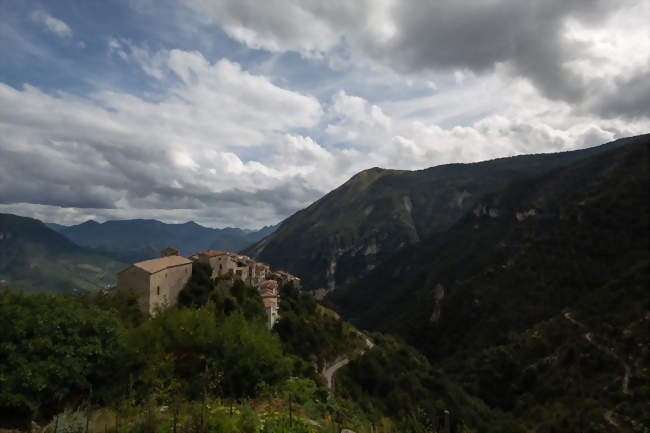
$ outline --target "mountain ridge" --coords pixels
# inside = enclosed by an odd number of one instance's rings
[[[483,195],[504,188],[510,182],[518,178],[532,176],[609,149],[621,146],[636,137],[629,137],[586,149],[549,154],[523,155],[465,164],[456,163],[437,166],[415,171],[384,169],[376,167],[359,172],[343,184],[315,202],[284,220],[275,232],[242,251],[247,255],[300,276],[306,289],[325,289],[330,291],[357,278],[377,266],[403,247],[415,243],[433,233],[447,229]]]
[[[131,220],[111,220],[101,223],[91,220],[77,225],[69,226],[52,225],[55,229],[74,242],[80,245],[91,248],[100,253],[127,262],[132,262],[150,259],[159,255],[159,251],[170,245],[179,249],[182,255],[188,256],[197,252],[210,249],[219,249],[231,251],[238,251],[262,238],[274,230],[275,226],[266,226],[257,231],[250,231],[237,228],[228,227],[221,229],[216,229],[205,227],[193,221],[175,224],[166,223],[153,219],[133,219]]]
[[[600,431],[616,423],[623,430],[650,425],[647,401],[650,377],[647,372],[650,352],[650,282],[649,201],[648,195],[650,144],[649,135],[535,177],[517,180],[502,190],[486,195],[447,230],[404,249],[361,279],[327,295],[340,314],[361,328],[397,333],[424,352],[431,361],[492,408],[514,414],[531,431]]]

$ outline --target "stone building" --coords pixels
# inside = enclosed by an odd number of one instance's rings
[[[268,278],[278,281],[279,284],[283,285],[289,282],[293,283],[296,289],[300,290],[301,286],[301,279],[285,271],[279,270],[277,271],[270,272]]]
[[[231,271],[234,273],[237,266],[235,261],[233,258],[234,254],[229,252],[216,250],[208,250],[210,251],[201,252],[195,255],[200,263],[202,263],[210,265],[212,269],[212,278],[216,278],[217,276],[224,275]]]
[[[300,290],[300,279],[284,271],[271,271],[269,265],[262,263],[258,263],[249,257],[225,251],[211,250],[195,254],[190,258],[209,265],[212,269],[211,278],[221,276],[228,280],[240,279],[245,283],[258,289],[264,303],[268,318],[267,325],[270,329],[277,321],[279,317],[279,287],[288,282],[293,282],[296,288]]]
[[[269,279],[270,269],[269,265],[262,263],[256,263],[253,273],[252,282],[252,286],[259,287],[264,281]]]
[[[270,330],[279,318],[279,302],[278,285],[277,281],[271,280],[262,281],[259,291],[262,298],[267,315],[267,325]]]
[[[117,274],[117,290],[133,289],[139,296],[139,303],[142,310],[150,314],[154,313],[157,306],[170,305],[176,304],[178,295],[192,275],[192,262],[186,258],[176,255],[172,255],[136,263],[124,269]]]
[[[210,251],[201,252],[191,257],[202,263],[210,265],[212,269],[212,278],[219,276],[226,276],[230,273],[235,278],[241,279],[244,282],[258,288],[262,281],[266,280],[270,270],[269,266],[261,263],[257,263],[249,257],[225,251],[209,250]]]

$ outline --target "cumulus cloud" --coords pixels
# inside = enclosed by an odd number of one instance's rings
[[[72,36],[72,30],[66,23],[61,20],[50,15],[46,12],[42,10],[38,10],[33,12],[31,16],[34,21],[44,25],[46,29],[60,37],[68,37]]]
[[[332,102],[327,111],[328,124],[324,131],[335,139],[341,141],[371,144],[376,138],[384,136],[390,129],[391,125],[391,121],[389,117],[385,115],[381,108],[375,104],[370,104],[364,99],[360,97],[347,94],[344,90],[340,90],[332,97]]]
[[[457,80],[462,84],[462,69],[484,75],[499,65],[506,65],[510,75],[526,77],[548,98],[570,102],[580,109],[607,112],[604,108],[616,93],[637,94],[649,67],[647,53],[650,49],[646,21],[648,15],[647,2],[632,0],[613,2],[606,0],[552,0],[541,2],[522,2],[518,0],[500,0],[480,2],[410,0],[402,2],[389,1],[318,1],[296,2],[288,0],[275,0],[266,2],[223,0],[186,0],[186,4],[218,22],[231,37],[253,48],[276,51],[296,51],[310,57],[327,56],[338,59],[337,47],[344,43],[351,46],[355,53],[385,64],[402,73],[411,74],[429,70],[455,72]],[[645,92],[638,103],[617,103],[617,115],[650,116],[648,109],[639,109],[641,104],[650,102]],[[625,79],[620,79],[622,70],[626,70]]]
[[[323,114],[320,105],[315,98],[278,87],[265,77],[248,73],[237,64],[224,59],[211,64],[200,53],[172,50],[165,54],[165,74],[175,75],[163,100],[151,102],[127,93],[100,92],[87,99],[64,93],[48,94],[28,84],[19,90],[0,83],[0,147],[3,156],[0,160],[0,201],[4,203],[26,202],[36,204],[95,209],[110,209],[120,207],[148,209],[199,209],[222,206],[227,202],[236,207],[259,205],[271,207],[276,221],[286,215],[287,205],[297,211],[297,199],[301,204],[317,195],[311,187],[305,186],[303,193],[292,192],[283,200],[278,200],[284,189],[295,188],[289,175],[252,160],[241,161],[237,148],[261,149],[284,138],[284,131],[314,126]],[[265,153],[252,151],[252,155]]]
[[[461,88],[446,91],[444,95],[435,95],[413,101],[389,104],[387,109],[374,105],[375,109],[390,121],[373,123],[371,105],[361,97],[348,95],[342,91],[336,94],[325,115],[329,122],[335,120],[345,134],[336,135],[336,139],[348,144],[354,143],[368,150],[368,155],[363,155],[368,165],[404,169],[420,169],[444,163],[471,162],[519,154],[573,150],[604,143],[620,137],[641,134],[650,130],[650,120],[639,121],[633,124],[615,118],[604,120],[594,116],[576,113],[568,104],[543,98],[527,80],[501,80],[494,78],[489,84],[481,83],[482,90]],[[465,124],[445,127],[439,125],[464,110],[463,101],[472,99],[478,111],[489,113],[478,116],[476,120]],[[372,146],[363,146],[364,140],[371,136]],[[500,100],[498,107],[491,105],[489,99]],[[422,111],[421,107],[433,107],[434,112]],[[325,131],[332,130],[330,123]]]

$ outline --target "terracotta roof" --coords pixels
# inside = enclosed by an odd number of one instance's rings
[[[271,280],[266,280],[261,283],[260,287],[260,291],[265,290],[274,290],[274,291],[278,289],[278,285],[277,281]]]
[[[264,305],[266,308],[270,307],[277,306],[277,298],[264,298],[263,301]]]
[[[151,274],[155,273],[168,268],[177,266],[190,264],[192,263],[189,259],[179,256],[166,256],[168,257],[163,257],[144,261],[133,264],[132,266],[139,268]]]

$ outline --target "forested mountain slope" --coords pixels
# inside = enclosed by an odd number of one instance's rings
[[[115,282],[115,273],[126,265],[78,246],[62,235],[52,230],[39,220],[8,214],[0,214],[0,288],[24,289],[28,292],[70,292],[82,290],[93,290]]]
[[[613,426],[650,425],[650,412],[647,405],[650,387],[650,260],[648,198],[649,139],[647,135],[625,145],[534,178],[517,181],[502,191],[483,197],[453,227],[399,253],[361,280],[330,295],[339,312],[361,327],[397,332],[422,349],[437,365],[442,366],[471,392],[496,408],[515,413],[529,428],[543,431],[597,431]]]
[[[347,182],[305,209],[298,212],[283,222],[275,232],[244,251],[250,256],[300,276],[306,289],[332,288],[351,282],[391,256],[400,249],[447,229],[469,210],[474,208],[478,199],[487,193],[502,189],[515,179],[537,175],[585,158],[589,156],[623,144],[630,139],[623,139],[602,146],[576,151],[551,154],[527,155],[468,164],[450,164],[417,171],[405,171],[374,168],[358,173]]]

